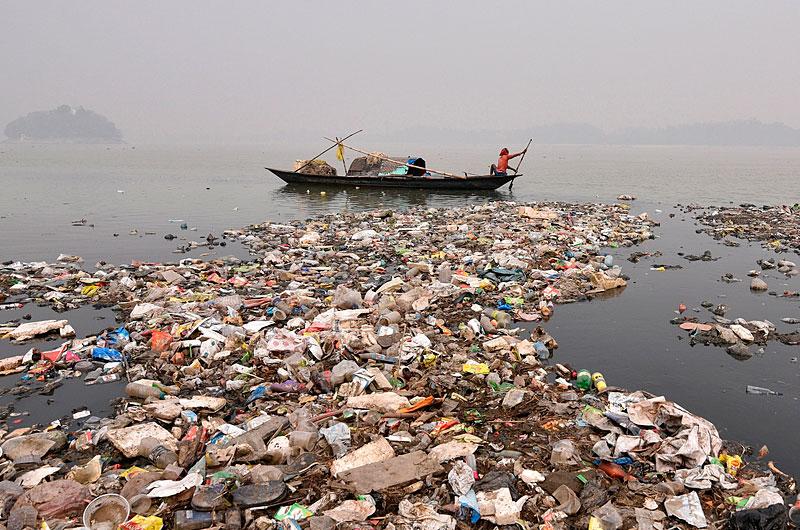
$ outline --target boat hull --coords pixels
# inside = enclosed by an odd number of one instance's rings
[[[441,190],[495,190],[522,175],[495,176],[491,175],[463,178],[465,179],[431,177],[429,178],[394,176],[326,176],[305,174],[270,168],[265,168],[288,184],[325,185],[360,187],[395,188]]]

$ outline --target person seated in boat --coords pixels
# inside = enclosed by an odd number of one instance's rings
[[[504,147],[500,152],[497,165],[492,164],[490,168],[490,174],[498,176],[506,176],[509,168],[509,160],[520,156],[526,152],[527,148],[520,152],[513,154],[509,154],[509,150]],[[512,168],[511,169],[516,173],[516,169]]]

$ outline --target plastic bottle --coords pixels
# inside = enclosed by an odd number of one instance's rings
[[[635,478],[631,475],[625,471],[623,467],[617,464],[611,462],[607,462],[603,461],[598,465],[598,469],[604,473],[609,477],[615,479],[629,480]]]
[[[795,503],[790,507],[789,514],[789,518],[796,526],[800,526],[800,494],[798,496]]]
[[[210,527],[215,521],[220,523],[224,522],[224,513],[202,512],[194,510],[179,510],[175,512],[174,527],[177,530],[197,530]]]
[[[489,317],[483,314],[480,319],[480,323],[485,333],[492,333],[496,331],[496,328]]]
[[[505,328],[512,324],[512,318],[508,313],[494,309],[490,308],[486,308],[482,313],[497,322],[497,327],[501,328]]]
[[[719,459],[718,457],[719,462],[725,465],[727,473],[734,477],[736,477],[738,473],[739,469],[742,465],[743,461],[740,455],[720,454]]]
[[[468,454],[464,459],[468,466],[469,464],[470,468],[472,468],[474,476],[475,475],[477,475],[477,464],[476,457],[472,454]]]
[[[596,390],[599,392],[606,390],[607,386],[603,374],[599,372],[596,372],[592,374],[591,378]]]
[[[162,445],[160,441],[151,437],[146,437],[140,442],[139,449],[139,454],[144,457],[148,458],[154,465],[160,469],[164,469],[171,464],[177,462],[178,458],[176,453]]]
[[[782,393],[774,391],[770,389],[762,387],[747,385],[746,389],[746,393],[750,394],[763,395],[782,395]]]
[[[539,359],[548,359],[550,356],[550,352],[543,342],[539,341],[535,341],[533,344],[536,353]]]
[[[130,397],[144,400],[150,397],[163,400],[164,394],[160,389],[153,386],[135,382],[132,382],[125,386],[125,393]]]
[[[92,382],[86,384],[99,384],[112,382],[120,379],[120,375],[115,373],[110,374],[105,374],[98,377]]]
[[[398,311],[389,311],[384,313],[380,316],[378,320],[378,324],[384,326],[391,326],[392,324],[396,324],[402,321],[403,317]]]
[[[138,494],[129,499],[129,502],[131,510],[134,514],[145,515],[150,509],[152,505],[152,501],[147,495],[143,494]]]
[[[583,390],[587,390],[591,388],[592,382],[592,378],[590,373],[587,369],[583,369],[578,372],[576,378],[576,385],[579,389]]]
[[[294,431],[289,434],[290,446],[302,449],[306,451],[311,451],[315,446],[319,436],[316,432]]]
[[[166,385],[160,382],[156,382],[152,385],[165,394],[176,396],[180,393],[180,387],[176,385]]]

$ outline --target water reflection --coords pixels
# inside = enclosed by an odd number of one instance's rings
[[[382,207],[401,209],[417,206],[424,207],[455,207],[470,203],[477,204],[498,200],[513,200],[513,192],[505,191],[460,191],[450,190],[444,191],[405,189],[358,188],[326,185],[288,184],[270,192],[272,200],[285,205],[289,200],[294,206],[296,215],[304,217],[341,211],[359,211]]]

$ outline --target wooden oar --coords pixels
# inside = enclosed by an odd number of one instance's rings
[[[431,168],[419,166],[407,163],[399,162],[386,157],[371,153],[346,145],[341,141],[338,143],[347,148],[367,156],[371,156],[398,165],[422,170],[433,173],[442,175],[450,178],[463,179],[461,180],[468,178],[465,176],[461,176],[446,172],[435,170]],[[323,139],[334,142],[335,140],[325,137]]]
[[[293,171],[296,173],[302,169],[306,167],[312,162],[338,145],[338,142],[333,145],[329,147],[312,158],[306,161],[306,163],[299,168]],[[355,132],[349,135],[342,139],[342,141],[348,139],[353,136],[363,131],[363,129]],[[335,141],[327,138],[325,140]]]
[[[520,160],[517,166],[514,170],[515,174],[509,185],[509,190],[513,190],[514,179],[521,176],[518,172],[519,168],[520,168],[528,149],[532,142],[532,137],[528,143],[520,158]]]
[[[515,170],[514,168],[515,174],[519,172],[518,171],[522,163],[527,152],[527,150],[530,146],[532,142],[532,139],[530,139],[523,153],[520,158],[520,160],[516,168]]]

